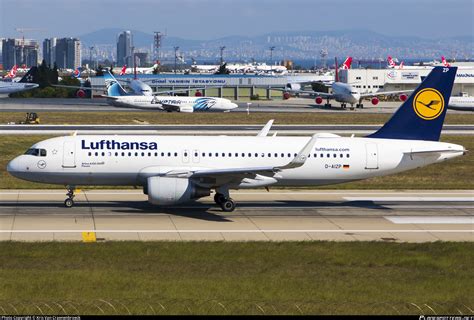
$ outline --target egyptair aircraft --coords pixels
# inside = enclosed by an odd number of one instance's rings
[[[107,89],[107,95],[104,96],[109,104],[117,107],[159,110],[171,112],[173,111],[190,113],[204,111],[229,111],[238,107],[238,105],[227,99],[211,97],[193,97],[171,96],[162,95],[168,92],[186,91],[190,89],[182,89],[166,91],[161,91],[152,95],[139,95],[127,93],[118,81],[108,71],[104,76],[105,82]]]
[[[439,142],[440,135],[456,72],[456,67],[435,67],[427,77],[393,115],[389,121],[376,132],[365,137],[341,137],[334,134],[316,134],[311,137],[287,137],[267,136],[271,121],[258,136],[194,136],[120,135],[78,135],[52,138],[36,143],[23,154],[10,161],[7,167],[8,172],[14,176],[26,180],[67,186],[68,192],[64,203],[67,208],[73,206],[74,185],[118,185],[141,186],[150,203],[157,205],[174,205],[210,195],[211,190],[215,190],[214,201],[225,211],[233,211],[236,205],[230,196],[229,190],[273,186],[303,186],[328,185],[393,174],[448,160],[465,154],[466,150],[461,145]]]

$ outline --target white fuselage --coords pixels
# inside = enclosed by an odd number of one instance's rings
[[[12,175],[26,180],[63,185],[126,185],[133,186],[144,185],[148,177],[167,173],[171,171],[282,166],[289,163],[311,138],[307,137],[256,137],[234,136],[181,136],[103,135],[101,136],[70,136],[53,138],[35,144],[32,148],[44,149],[45,156],[35,155],[21,155],[11,161],[7,168]],[[392,174],[420,167],[462,155],[465,151],[462,146],[448,143],[410,140],[392,140],[368,138],[326,137],[321,135],[317,140],[306,161],[301,167],[283,170],[255,179],[235,179],[228,188],[249,188],[270,185],[303,186],[332,184]],[[452,150],[449,152],[423,153],[424,151]]]
[[[169,110],[171,111],[190,112],[205,111],[229,111],[238,107],[237,104],[231,102],[230,100],[222,98],[206,97],[192,97],[170,96],[146,96],[131,95],[127,96],[120,96],[108,98],[107,102],[113,106],[130,108],[168,110],[168,109],[162,105],[170,106],[174,106],[177,110]]]
[[[24,91],[36,88],[38,87],[38,84],[32,83],[22,83],[11,81],[0,81],[0,94],[7,94]]]
[[[338,102],[344,103],[355,104],[359,103],[360,98],[360,94],[358,90],[349,84],[338,82],[334,82],[331,86],[333,94],[333,98]]]
[[[456,110],[474,111],[474,97],[466,96],[468,97],[455,96],[451,96],[449,102],[449,107]]]

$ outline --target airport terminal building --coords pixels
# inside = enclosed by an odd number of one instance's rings
[[[235,74],[222,75],[204,74],[175,74],[163,73],[154,75],[147,74],[139,75],[139,79],[151,86],[154,91],[163,91],[190,88],[189,95],[194,96],[199,87],[202,95],[220,97],[226,98],[234,100],[255,98],[264,99],[282,99],[282,90],[271,90],[273,89],[283,89],[290,81],[302,81],[306,82],[319,81],[325,77],[313,73],[277,76],[269,75],[257,75]],[[91,86],[103,89],[105,85],[103,77],[91,77]],[[131,80],[134,75],[115,76],[119,80]]]
[[[180,74],[162,73],[157,75],[147,74],[139,74],[139,79],[147,83],[155,91],[165,91],[181,89],[189,89],[189,91],[180,94],[194,96],[198,90],[202,95],[227,98],[232,100],[249,99],[282,99],[282,91],[288,83],[328,81],[332,80],[332,76],[326,76],[313,73],[301,73],[277,76],[273,75],[234,74],[223,75],[203,74]],[[340,82],[350,83],[362,93],[369,92],[407,90],[412,90],[431,72],[431,67],[411,67],[404,69],[339,69]],[[463,94],[474,97],[474,63],[468,63],[459,66],[452,94],[456,96]],[[102,94],[105,87],[104,77],[91,77],[91,83],[93,87],[98,89],[97,94]],[[115,77],[119,80],[131,80],[134,76],[129,74]]]
[[[432,68],[430,67],[411,67],[408,69],[357,69],[339,70],[340,82],[350,83],[361,92],[367,92],[371,93],[379,91],[410,90],[415,88],[428,75]],[[452,94],[458,96],[464,93],[470,96],[474,96],[474,63],[459,64]]]

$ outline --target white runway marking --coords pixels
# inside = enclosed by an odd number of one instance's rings
[[[399,201],[412,202],[424,201],[429,202],[474,202],[474,195],[470,197],[436,197],[414,196],[410,196],[402,197],[398,196],[394,197],[374,197],[370,196],[362,197],[344,197],[345,200],[350,201],[394,201],[401,202]]]
[[[422,217],[424,216],[394,216],[390,217],[383,217],[395,224],[473,224],[474,227],[474,217],[470,217],[452,216],[453,217],[446,216],[442,217],[436,216]]]
[[[217,230],[213,229],[209,230],[177,230],[173,229],[167,230],[160,229],[156,230],[122,230],[108,229],[86,230],[56,230],[0,230],[0,233],[76,233],[85,232],[108,233],[387,233],[464,233],[473,233],[474,230],[464,230],[434,229],[427,230],[415,229],[410,230],[402,229],[398,230],[394,229],[386,229],[376,230],[370,229],[366,230],[362,229],[348,229],[344,230],[340,229],[297,229],[293,230],[279,229],[260,229],[238,230]]]

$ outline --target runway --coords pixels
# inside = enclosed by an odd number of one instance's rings
[[[110,111],[123,112],[152,111],[154,110],[148,110],[129,108],[121,108],[108,105],[105,99],[101,98],[89,99],[33,98],[22,99],[18,98],[2,98],[0,101],[0,112],[87,112]],[[330,108],[326,108],[320,105],[315,104],[314,99],[298,98],[294,98],[287,100],[271,100],[245,101],[236,101],[239,107],[230,112],[247,112],[247,107],[251,113],[256,112],[336,112],[381,113],[391,113],[400,106],[400,102],[387,102],[381,101],[377,106],[373,106],[369,101],[365,101],[365,108],[350,110],[349,108],[342,110],[337,102]]]
[[[252,190],[232,192],[232,197],[237,203],[237,210],[231,213],[223,213],[213,202],[211,198],[205,198],[195,203],[169,207],[157,207],[149,205],[141,190],[106,190],[82,191],[76,197],[76,206],[69,209],[62,207],[65,192],[61,190],[0,190],[0,240],[31,241],[82,241],[82,232],[95,232],[98,241],[125,240],[147,241],[154,240],[187,241],[201,240],[210,241],[300,241],[320,240],[343,241],[385,241],[408,242],[453,241],[474,241],[474,191],[398,191],[286,190],[256,191]]]
[[[171,125],[0,125],[0,135],[21,134],[70,134],[76,131],[80,134],[145,134],[168,135],[187,135],[191,134],[200,135],[255,135],[262,129],[263,125],[176,125]],[[337,134],[369,134],[374,132],[379,129],[382,125],[353,125],[273,125],[270,134],[277,132],[281,135],[311,135],[317,133],[329,132]],[[442,134],[470,135],[474,134],[474,125],[444,125]]]

